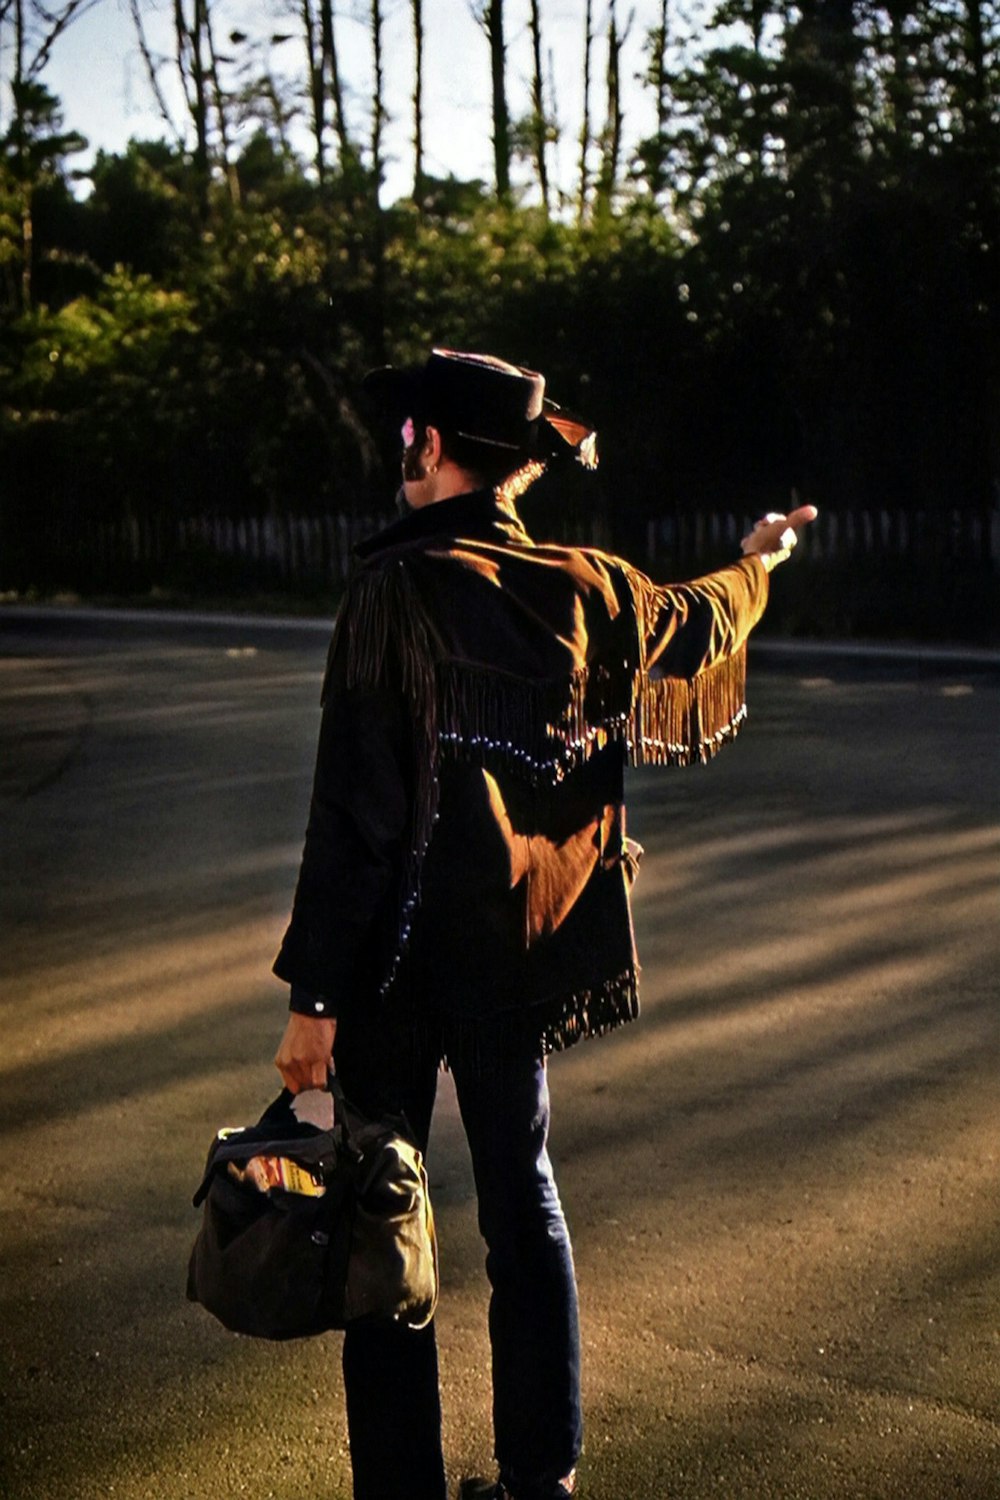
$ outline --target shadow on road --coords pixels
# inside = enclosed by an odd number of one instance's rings
[[[762,676],[745,736],[708,771],[634,777],[630,828],[647,846],[636,904],[645,1004],[641,1024],[554,1060],[555,1148],[578,1255],[587,1360],[587,1500],[710,1496],[936,1500],[953,1491],[980,1500],[996,1495],[995,1312],[1000,1245],[996,1216],[996,687],[940,682],[869,683]],[[58,676],[89,714],[84,744],[56,777],[0,805],[5,1045],[0,1115],[5,1141],[2,1326],[6,1389],[0,1491],[11,1500],[348,1496],[337,1338],[275,1348],[232,1338],[183,1300],[183,1270],[196,1219],[188,1205],[212,1130],[253,1117],[277,1085],[268,1061],[280,1030],[283,994],[266,975],[290,899],[308,792],[319,667],[296,648],[231,658],[221,649],[114,652],[105,644],[59,655]],[[431,1160],[447,1285],[440,1320],[451,1463],[484,1467],[489,1447],[483,1284],[467,1161],[446,1085]]]

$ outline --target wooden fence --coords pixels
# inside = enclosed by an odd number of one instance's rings
[[[1000,507],[955,507],[938,510],[868,509],[841,511],[823,507],[817,520],[803,531],[800,541],[801,553],[817,562],[847,562],[861,558],[923,561],[938,558],[965,563],[1000,564]],[[707,561],[738,553],[740,539],[751,527],[754,519],[742,511],[676,511],[647,521],[646,560]]]
[[[207,516],[166,521],[163,517],[131,518],[109,529],[102,540],[102,554],[151,569],[181,555],[212,555],[244,561],[251,571],[284,583],[342,582],[350,572],[354,546],[385,524],[386,516],[336,515],[307,516],[273,515],[243,517]],[[1000,560],[1000,510],[953,508],[936,511],[873,510],[841,511],[825,509],[801,537],[802,554],[817,562],[871,559],[927,560],[932,557],[997,565]],[[739,539],[751,529],[754,518],[740,510],[673,511],[647,522],[645,563],[675,560],[716,565],[726,557],[739,555]],[[577,512],[558,528],[558,541],[611,547],[606,527]]]
[[[276,513],[249,516],[132,514],[80,528],[71,516],[36,518],[0,539],[0,589],[59,586],[80,589],[142,587],[184,580],[204,589],[226,579],[236,586],[335,589],[347,578],[355,545],[387,522],[387,515],[355,514],[296,515]],[[1000,559],[1000,508],[953,507],[939,510],[823,510],[818,521],[804,531],[799,554],[809,559],[816,574],[866,558],[872,567],[941,562],[988,575],[996,573]],[[739,555],[739,539],[751,528],[753,518],[742,511],[717,508],[696,511],[672,509],[646,522],[644,558],[634,545],[623,549],[657,576],[685,577]],[[539,525],[538,534],[555,540],[613,549],[615,540],[602,518],[573,510],[554,525]]]

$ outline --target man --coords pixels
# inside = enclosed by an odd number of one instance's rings
[[[312,805],[293,912],[274,971],[291,985],[291,1015],[275,1063],[292,1091],[323,1084],[332,1057],[348,1097],[366,1113],[403,1112],[426,1149],[439,1064],[450,1066],[473,1162],[489,1280],[497,1485],[477,1491],[504,1500],[562,1500],[573,1492],[582,1439],[577,1298],[570,1243],[546,1148],[549,1110],[545,1057],[549,1053],[636,1017],[638,977],[628,897],[640,850],[626,838],[623,790],[625,762],[677,764],[706,760],[737,731],[744,715],[745,641],[766,606],[769,573],[815,513],[810,507],[760,523],[743,542],[743,560],[689,585],[660,588],[622,561],[595,551],[536,545],[518,518],[513,497],[550,463],[574,454],[593,461],[593,436],[545,400],[542,376],[490,358],[438,350],[418,370],[373,372],[366,384],[403,434],[404,517],[363,546],[337,622],[329,657]],[[446,1500],[434,1332],[393,1326],[348,1328],[343,1357],[355,1500]]]

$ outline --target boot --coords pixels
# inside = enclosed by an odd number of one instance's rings
[[[459,1500],[517,1500],[516,1496],[506,1489],[503,1483],[490,1481],[483,1478],[471,1478],[462,1482],[459,1492]],[[540,1492],[532,1500],[569,1500],[575,1491],[576,1472],[574,1471],[563,1480],[559,1482],[542,1496]]]

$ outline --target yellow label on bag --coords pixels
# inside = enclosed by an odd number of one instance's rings
[[[325,1185],[306,1169],[290,1159],[273,1156],[259,1155],[249,1159],[244,1168],[231,1161],[228,1166],[229,1173],[237,1181],[250,1183],[260,1191],[265,1193],[276,1187],[301,1195],[316,1197],[323,1196],[326,1190]]]
[[[282,1180],[282,1186],[288,1191],[309,1196],[323,1196],[326,1190],[324,1184],[316,1179],[312,1174],[291,1159],[279,1158],[278,1165]]]

